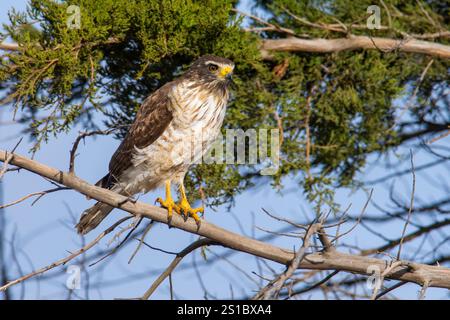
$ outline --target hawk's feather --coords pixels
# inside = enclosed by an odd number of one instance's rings
[[[109,166],[109,173],[95,184],[123,195],[132,196],[138,193],[145,193],[158,187],[166,181],[172,181],[178,184],[182,185],[184,177],[190,166],[202,157],[215,140],[220,131],[224,117],[229,94],[227,89],[234,64],[228,59],[207,55],[196,60],[192,65],[189,70],[177,79],[161,87],[145,100],[137,113],[135,120],[124,139],[112,157]],[[98,203],[84,211],[77,227],[79,233],[84,234],[96,227],[109,213],[114,208],[106,204]]]
[[[108,188],[115,183],[122,173],[132,165],[132,155],[136,148],[142,149],[152,144],[164,131],[170,123],[173,117],[170,108],[170,92],[172,88],[177,80],[168,83],[159,89],[146,99],[141,106],[131,127],[126,136],[112,157],[109,164],[109,173],[97,183],[104,188]]]

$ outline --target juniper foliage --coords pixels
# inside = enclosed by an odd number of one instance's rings
[[[363,168],[369,155],[380,154],[407,142],[413,137],[426,137],[446,129],[449,124],[448,77],[449,61],[424,55],[403,53],[396,51],[360,50],[321,54],[287,52],[272,54],[271,59],[264,59],[259,49],[262,40],[291,36],[278,30],[252,31],[248,29],[268,26],[257,20],[243,17],[232,10],[239,4],[233,0],[194,1],[190,0],[73,0],[67,1],[31,0],[26,13],[10,11],[10,23],[4,26],[3,38],[9,36],[21,46],[20,52],[3,53],[0,70],[0,87],[4,106],[15,109],[17,120],[24,123],[35,142],[32,152],[36,152],[42,143],[67,132],[77,123],[91,129],[103,125],[120,128],[115,137],[121,138],[144,98],[187,68],[192,60],[201,55],[211,53],[232,59],[236,62],[235,85],[224,128],[278,128],[282,130],[281,167],[276,175],[269,177],[258,176],[260,166],[214,165],[198,164],[189,172],[187,182],[192,199],[204,196],[213,205],[232,202],[235,195],[258,183],[270,183],[281,187],[284,177],[290,175],[302,185],[310,200],[318,205],[332,202],[335,187],[356,185],[355,174]],[[327,38],[345,37],[347,33],[402,39],[406,35],[435,33],[449,28],[449,2],[443,1],[383,0],[381,4],[383,29],[377,30],[364,29],[368,7],[374,1],[328,0],[279,0],[267,1],[254,1],[254,12],[273,25],[291,29],[298,37]],[[77,5],[81,11],[80,29],[70,29],[67,24],[69,5]],[[396,124],[399,112],[409,99],[414,100],[406,115]],[[322,24],[346,28],[344,32],[318,27]],[[448,36],[428,40],[449,44]],[[422,81],[421,74],[432,58],[433,62]],[[106,122],[98,123],[99,113]],[[315,26],[304,22],[315,22]]]

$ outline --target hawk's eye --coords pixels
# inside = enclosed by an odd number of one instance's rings
[[[212,72],[214,72],[218,70],[218,66],[214,64],[209,64],[208,66],[208,70]]]

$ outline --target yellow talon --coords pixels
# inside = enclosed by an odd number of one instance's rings
[[[201,220],[197,213],[204,213],[204,208],[202,207],[196,208],[192,208],[186,198],[183,198],[177,206],[178,208],[177,213],[181,214],[186,218],[190,216],[191,217],[195,220],[197,224],[199,224]]]
[[[160,207],[166,208],[168,212],[168,222],[170,223],[172,219],[173,210],[177,211],[178,207],[175,203],[172,198],[168,198],[165,200],[164,200],[161,198],[157,198],[156,201],[157,202],[162,206]]]
[[[193,218],[196,222],[199,227],[201,223],[201,220],[197,213],[204,213],[204,208],[202,207],[196,208],[192,208],[187,199],[185,192],[184,186],[182,184],[180,187],[181,197],[181,201],[177,204],[177,208],[175,208],[175,209],[177,213],[183,215],[186,220],[189,216]]]
[[[183,216],[186,221],[188,217],[192,217],[196,222],[199,228],[200,227],[201,221],[200,217],[199,217],[198,213],[204,213],[204,208],[202,207],[196,208],[192,208],[189,203],[186,196],[184,187],[181,183],[180,189],[181,195],[181,200],[177,205],[171,196],[170,181],[168,180],[165,185],[166,197],[165,201],[159,197],[156,200],[162,207],[167,209],[168,213],[168,223],[170,223],[172,219],[173,211]]]
[[[166,193],[166,198],[164,201],[162,198],[158,197],[156,200],[162,207],[167,209],[168,213],[168,222],[170,225],[170,223],[172,219],[173,210],[177,211],[178,213],[179,209],[177,205],[171,196],[170,183],[170,181],[166,181],[165,189]]]

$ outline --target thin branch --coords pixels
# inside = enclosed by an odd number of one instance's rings
[[[412,95],[409,98],[405,105],[402,109],[402,111],[399,116],[395,119],[393,126],[389,129],[391,130],[396,126],[399,121],[404,115],[412,106],[416,97],[420,87],[429,69],[435,60],[431,59],[426,66],[422,72],[418,80],[415,88]]]
[[[385,268],[381,274],[379,280],[378,285],[375,285],[372,295],[371,299],[374,300],[377,298],[379,289],[380,289],[383,283],[385,277],[395,269],[401,266],[403,266],[404,262],[402,261],[395,261]]]
[[[32,204],[33,205],[41,198],[45,195],[51,193],[64,190],[70,190],[70,188],[64,187],[58,187],[56,188],[55,188],[43,191],[31,193],[16,200],[7,204],[1,205],[0,204],[0,209],[2,209],[15,205],[24,201],[31,197],[35,196],[39,197],[33,201]]]
[[[369,196],[361,212],[361,213],[356,220],[355,224],[347,231],[341,234],[337,235],[336,236],[333,240],[333,241],[331,242],[336,243],[338,239],[352,232],[357,226],[361,221],[363,216],[364,215],[372,197],[374,188],[372,188],[369,194]]]
[[[419,293],[419,300],[421,300],[425,299],[425,295],[427,290],[429,286],[429,281],[427,281],[429,280],[425,281]]]
[[[285,298],[287,299],[293,296],[297,295],[302,294],[315,289],[321,286],[340,272],[341,271],[337,270],[335,271],[334,271],[318,282],[308,287],[297,290],[296,291],[288,292],[288,296]]]
[[[450,135],[450,127],[449,125],[449,130],[438,136],[428,141],[427,144],[431,144],[446,137]]]
[[[445,220],[441,221],[419,228],[418,230],[407,235],[403,235],[399,238],[394,240],[386,240],[389,242],[384,245],[377,248],[372,249],[368,249],[360,251],[360,255],[367,255],[384,252],[392,248],[395,248],[403,239],[403,243],[414,240],[424,234],[426,234],[433,230],[441,228],[445,226],[450,225],[450,219]]]
[[[298,269],[300,264],[304,258],[307,250],[310,245],[310,238],[317,232],[322,229],[322,223],[314,223],[309,226],[303,239],[302,245],[295,255],[294,258],[286,270],[275,279],[267,284],[267,285],[256,294],[253,300],[259,300],[261,299],[266,300],[276,298],[279,294],[286,281],[291,278],[294,272]]]
[[[118,129],[118,127],[116,127],[106,130],[97,130],[89,132],[80,132],[74,143],[72,148],[70,152],[69,171],[70,173],[74,174],[75,166],[75,162],[76,152],[79,145],[80,141],[85,139],[87,137],[95,135],[108,135]]]
[[[283,6],[282,5],[283,10],[290,16],[294,19],[303,24],[307,26],[319,29],[330,31],[345,33],[347,33],[347,30],[340,25],[331,25],[322,23],[318,23],[312,22],[304,18],[302,18],[294,14]]]
[[[121,219],[115,223],[110,227],[104,231],[99,235],[91,242],[84,246],[82,248],[66,257],[55,262],[47,266],[32,272],[17,279],[9,282],[0,288],[0,292],[5,290],[14,285],[22,282],[30,278],[35,276],[46,272],[54,268],[65,264],[80,255],[87,251],[94,246],[105,236],[109,233],[113,231],[116,227],[125,221],[132,217],[126,217]]]
[[[173,255],[177,255],[177,252],[170,251],[160,248],[153,246],[149,244],[144,241],[142,241],[142,244],[149,248],[150,249],[161,252],[167,254]],[[136,238],[135,240],[137,240]],[[139,239],[138,241],[140,241]]]
[[[412,188],[410,200],[410,205],[409,207],[407,219],[404,225],[400,242],[397,256],[397,260],[400,260],[401,252],[407,227],[408,227],[413,209],[414,203],[415,190],[416,184],[416,180],[414,164],[413,155],[412,150],[410,150],[411,164],[412,180],[413,178],[412,184]]]
[[[11,160],[13,159],[15,151],[23,139],[23,136],[17,143],[9,154],[6,155],[5,161],[3,161],[3,165],[1,170],[0,171],[0,182],[7,169],[8,165]]]
[[[114,254],[118,249],[122,247],[122,246],[129,238],[133,232],[134,232],[141,222],[143,218],[138,216],[135,216],[135,220],[136,219],[130,226],[130,230],[131,229],[120,243],[116,246],[109,252],[105,255],[96,261],[90,264],[89,267],[91,267],[102,261],[108,257]]]
[[[387,289],[380,293],[375,297],[375,300],[377,300],[379,299],[388,293],[406,284],[408,282],[401,281]]]
[[[154,282],[151,286],[144,294],[141,298],[143,300],[148,300],[152,294],[164,280],[166,278],[171,275],[173,271],[181,261],[187,255],[198,248],[209,245],[217,245],[217,243],[207,238],[203,238],[196,241],[188,246],[180,252],[179,252],[175,258],[167,268]]]
[[[130,257],[128,261],[128,264],[130,264],[138,252],[144,242],[145,238],[148,233],[152,228],[155,222],[151,221],[150,222],[147,226],[142,235],[138,245],[135,250]]]
[[[231,11],[248,17],[262,24],[267,26],[267,28],[263,28],[265,29],[260,31],[275,31],[285,33],[290,35],[294,35],[297,34],[293,30],[278,26],[268,22],[256,16],[246,13],[234,8],[232,8]],[[252,31],[252,29],[248,29],[245,31]]]
[[[294,19],[301,23],[310,27],[329,31],[343,33],[348,34],[349,31],[346,25],[341,22],[334,24],[329,24],[318,22],[312,22],[304,18],[295,15],[286,8],[282,6],[283,10]],[[406,34],[405,32],[398,30],[392,28],[391,21],[390,13],[387,7],[383,1],[381,1],[385,9],[388,14],[388,20],[389,18],[388,26],[381,25],[377,30],[388,30],[392,29],[402,35],[417,39],[425,39],[448,38],[450,35],[450,31],[442,30],[434,33],[414,34]],[[350,25],[350,29],[359,29],[366,30],[368,25],[364,24],[358,24],[355,22]],[[368,17],[364,17],[365,20]]]

